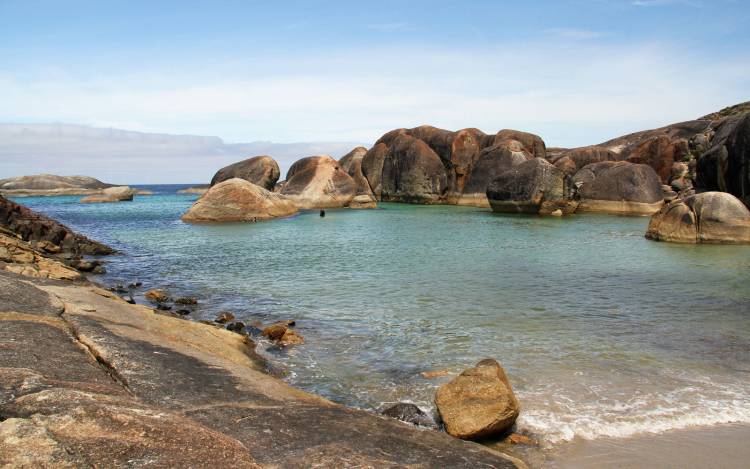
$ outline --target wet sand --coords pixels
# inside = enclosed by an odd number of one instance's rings
[[[637,468],[641,469],[656,468],[724,468],[729,469],[750,467],[750,425],[723,425],[725,426],[706,427],[675,431],[659,434],[645,434],[630,438],[616,439],[579,440],[559,447],[550,453],[544,467],[558,469],[577,468]]]

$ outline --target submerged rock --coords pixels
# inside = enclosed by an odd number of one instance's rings
[[[437,390],[435,401],[447,433],[462,439],[477,439],[500,434],[511,428],[519,414],[520,408],[504,370],[495,359],[486,359],[481,361],[474,367],[466,370],[457,377]]]
[[[261,334],[271,340],[275,341],[281,345],[297,345],[305,343],[303,337],[290,328],[295,325],[295,321],[289,320],[287,321],[280,321],[262,329]]]
[[[228,312],[221,312],[214,321],[217,323],[221,324],[225,324],[235,319],[235,315],[233,313],[226,311]]]
[[[197,299],[193,297],[180,297],[176,299],[173,301],[177,304],[182,305],[197,305],[198,303]]]
[[[228,330],[237,333],[242,333],[245,327],[245,323],[241,321],[235,321],[237,322],[232,322],[227,325],[226,328]]]
[[[280,170],[277,162],[269,156],[262,155],[250,158],[230,165],[219,170],[213,177],[209,186],[214,186],[219,183],[235,178],[240,178],[272,192],[280,176]]]
[[[235,178],[217,184],[195,202],[191,208],[181,217],[184,222],[252,222],[293,215],[297,210],[295,204],[285,197],[242,179]]]
[[[520,164],[505,172],[491,182],[487,190],[487,197],[493,211],[511,213],[528,213],[539,214],[544,202],[561,201],[565,200],[565,190],[564,173],[542,158],[534,158]]]
[[[742,244],[750,243],[750,212],[739,199],[730,194],[722,192],[705,192],[674,201],[666,205],[652,217],[645,237],[653,240],[683,243]]]
[[[408,403],[398,403],[388,407],[381,412],[381,414],[398,420],[416,425],[427,427],[436,427],[435,421],[426,413],[414,404]]]
[[[170,296],[165,290],[159,289],[151,289],[144,294],[144,297],[148,300],[154,303],[162,303],[166,302],[170,300]]]

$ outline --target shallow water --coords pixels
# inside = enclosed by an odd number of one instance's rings
[[[295,318],[306,345],[284,351],[266,350],[292,384],[348,405],[375,409],[384,403],[407,400],[429,407],[436,387],[450,378],[425,379],[418,373],[429,370],[459,371],[485,357],[495,357],[505,366],[523,407],[519,428],[535,433],[548,445],[578,438],[622,437],[640,433],[730,422],[750,422],[750,246],[685,246],[647,241],[643,236],[649,219],[587,215],[561,219],[496,215],[478,208],[385,204],[373,211],[331,210],[321,219],[316,211],[266,223],[190,226],[178,219],[197,196],[174,194],[175,186],[156,186],[157,195],[138,197],[133,203],[80,205],[77,197],[20,199],[26,204],[124,252],[109,259],[108,272],[100,281],[108,285],[141,280],[145,285],[198,296],[203,307],[194,317],[213,318],[217,311],[229,309],[245,321]]]

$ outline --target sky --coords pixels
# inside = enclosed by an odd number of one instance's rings
[[[212,167],[235,158],[236,143],[273,142],[300,151],[338,151],[349,144],[370,145],[389,129],[427,124],[449,129],[476,127],[490,133],[508,127],[540,134],[548,146],[572,147],[596,143],[627,133],[694,118],[750,98],[750,1],[710,0],[428,1],[339,2],[335,1],[74,1],[0,0],[0,124],[67,124],[177,135],[216,136],[233,150],[208,154],[203,165],[184,164],[177,173],[144,174],[127,164],[127,150],[114,156],[99,153],[100,175],[116,182],[190,182],[210,179]],[[0,131],[0,177],[37,172],[69,173],[86,169],[87,157],[79,156],[74,164],[58,154],[55,141],[25,149],[4,142]],[[183,157],[154,150],[147,160],[160,168],[168,168]],[[297,158],[283,155],[282,168]]]

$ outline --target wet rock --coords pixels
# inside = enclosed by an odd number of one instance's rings
[[[46,240],[41,240],[43,241],[38,242],[35,247],[47,253],[56,254],[61,252],[61,247],[51,242]]]
[[[242,179],[234,178],[217,184],[195,202],[191,208],[182,216],[182,220],[189,223],[204,222],[254,222],[289,216],[297,212],[297,208],[293,202],[285,197]]]
[[[197,299],[193,297],[180,297],[174,300],[175,304],[184,305],[197,305],[198,303]]]
[[[375,196],[366,177],[365,176],[362,169],[362,164],[364,157],[367,153],[367,149],[363,147],[357,147],[339,160],[339,165],[345,172],[351,176],[355,183],[355,195],[349,204],[349,208],[358,209],[376,208],[377,204]]]
[[[293,345],[301,345],[305,343],[304,338],[292,329],[287,329],[283,335],[278,341],[279,344],[284,346]]]
[[[436,427],[436,424],[433,419],[416,405],[409,403],[399,403],[386,408],[381,413],[381,414],[398,420],[416,425],[427,427]]]
[[[520,407],[505,373],[499,363],[491,358],[480,361],[475,367],[466,370],[453,380],[439,388],[436,394],[435,401],[446,430],[450,434],[461,439],[478,439],[503,433],[513,425],[520,412]]]
[[[261,334],[269,339],[277,342],[281,345],[297,345],[305,343],[303,337],[291,329],[296,323],[292,320],[288,320],[286,321],[281,321],[273,324],[265,328],[261,331]]]
[[[228,324],[226,327],[227,330],[237,333],[242,333],[245,327],[245,326],[244,322],[240,321],[236,321]]]
[[[447,370],[432,370],[430,371],[425,371],[420,373],[421,376],[425,378],[430,379],[442,377],[449,376],[453,373]]]
[[[76,261],[71,264],[71,266],[78,270],[82,272],[93,272],[99,265],[99,263],[95,261],[90,261],[81,259]]]
[[[156,306],[156,308],[157,310],[162,311],[171,311],[172,309],[172,307],[171,306],[160,303]]]
[[[250,158],[230,165],[219,170],[213,177],[210,184],[212,186],[234,178],[239,178],[261,187],[272,192],[280,176],[280,170],[277,162],[269,156],[262,155]]]
[[[529,213],[538,214],[544,201],[556,201],[565,199],[565,189],[564,174],[544,159],[535,158],[520,164],[505,172],[491,182],[487,190],[487,197],[493,211],[511,213]]]
[[[149,301],[156,303],[162,303],[166,302],[170,300],[169,294],[165,290],[159,289],[151,289],[145,293],[144,297]]]
[[[280,340],[288,330],[288,326],[284,324],[280,323],[276,323],[267,327],[262,330],[262,335],[272,340]]]
[[[129,284],[128,283],[128,288],[131,289],[136,289],[141,287],[142,286],[142,282],[133,282]]]
[[[507,437],[507,441],[512,444],[517,445],[535,446],[539,446],[539,442],[531,437],[522,434],[516,433],[512,433]]]
[[[678,199],[666,205],[652,217],[645,237],[653,240],[683,243],[739,244],[750,244],[750,212],[739,199],[730,194],[722,192],[705,192],[682,199]]]
[[[447,175],[440,157],[423,141],[403,133],[394,139],[384,160],[381,181],[381,197],[383,201],[414,203],[422,204],[439,203],[447,190]]]
[[[225,311],[226,312],[221,312],[214,321],[217,323],[221,324],[225,324],[235,319],[235,315],[231,312]]]
[[[191,314],[191,311],[186,309],[180,309],[175,312],[178,314],[184,316]]]
[[[126,287],[120,284],[108,288],[109,291],[116,293],[127,293],[130,291]]]

